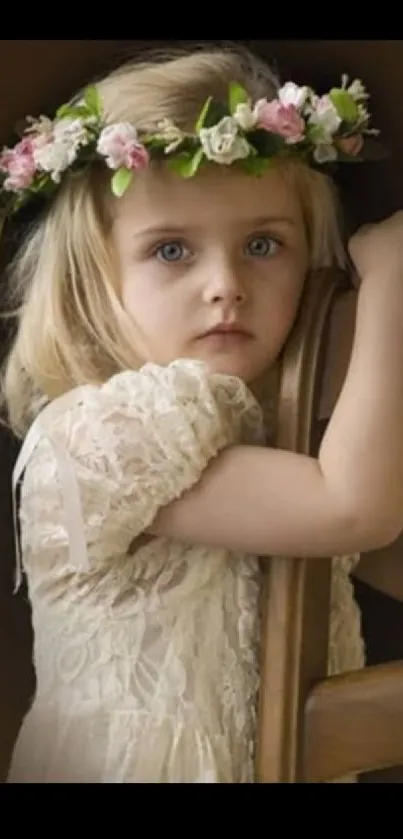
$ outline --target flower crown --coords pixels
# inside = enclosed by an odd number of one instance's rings
[[[32,197],[54,193],[66,172],[81,171],[96,160],[102,160],[112,172],[111,186],[114,196],[121,197],[129,186],[136,171],[146,168],[152,159],[165,159],[170,168],[185,178],[194,176],[202,164],[208,161],[223,165],[235,164],[249,174],[261,174],[278,158],[297,157],[314,166],[337,162],[354,162],[381,156],[372,137],[380,132],[369,127],[370,115],[367,106],[368,95],[361,81],[357,79],[350,84],[347,76],[343,76],[341,87],[331,89],[327,95],[318,96],[311,88],[288,82],[280,88],[274,100],[261,99],[253,105],[244,89],[236,82],[230,84],[227,106],[210,98],[206,101],[192,133],[184,132],[168,118],[157,124],[155,133],[140,132],[130,123],[106,123],[103,118],[101,98],[95,85],[88,87],[79,102],[63,105],[52,120],[42,116],[37,120],[29,117],[20,141],[12,148],[4,148],[0,154],[0,205],[5,216],[13,214]]]

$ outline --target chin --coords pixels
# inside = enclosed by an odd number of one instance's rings
[[[213,359],[203,359],[210,373],[216,373],[224,375],[234,376],[242,380],[247,384],[251,383],[263,373],[267,365],[258,365],[249,363],[245,360],[235,359],[215,358]]]

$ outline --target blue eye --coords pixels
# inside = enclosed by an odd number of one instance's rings
[[[263,258],[268,256],[272,256],[276,253],[279,246],[279,242],[269,235],[265,236],[261,235],[252,238],[248,243],[246,248],[248,255]]]
[[[187,255],[187,251],[181,243],[174,241],[170,241],[172,242],[167,242],[157,247],[155,252],[158,258],[159,259],[164,262],[177,262],[184,258]]]

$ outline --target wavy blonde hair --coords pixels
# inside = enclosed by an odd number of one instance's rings
[[[109,236],[110,224],[105,177],[94,167],[79,178],[67,178],[41,220],[30,230],[9,270],[10,303],[18,310],[16,334],[4,369],[3,398],[10,425],[16,434],[23,436],[43,404],[74,387],[86,383],[100,383],[118,371],[139,366],[131,336],[131,327],[120,301],[117,273]],[[103,100],[106,122],[128,121],[148,130],[165,117],[172,118],[183,130],[190,130],[208,95],[226,101],[229,81],[238,80],[254,100],[264,97],[274,98],[279,82],[267,64],[244,48],[232,47],[176,51],[125,64],[97,83]],[[302,165],[289,165],[289,173],[299,193],[306,226],[312,269],[336,264],[342,267],[345,257],[340,229],[338,203],[333,185],[325,176]]]

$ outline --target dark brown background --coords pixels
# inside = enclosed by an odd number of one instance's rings
[[[381,128],[383,139],[391,152],[386,162],[349,168],[340,184],[352,227],[364,222],[377,220],[403,205],[403,110],[401,94],[403,87],[403,40],[397,40],[321,40],[267,40],[247,42],[258,52],[277,64],[284,82],[290,77],[301,84],[307,83],[323,89],[338,83],[342,72],[362,78],[370,93],[375,126]],[[85,81],[107,70],[140,46],[156,45],[156,42],[112,40],[0,40],[0,143],[12,140],[12,126],[25,115],[51,111],[64,101]],[[23,594],[12,598],[12,580],[14,557],[11,518],[10,484],[12,467],[17,449],[15,444],[5,432],[0,432],[0,780],[4,778],[13,742],[34,688],[34,676],[30,659],[31,634],[29,609]],[[403,607],[358,585],[357,595],[364,612],[364,626],[370,663],[403,657]]]

